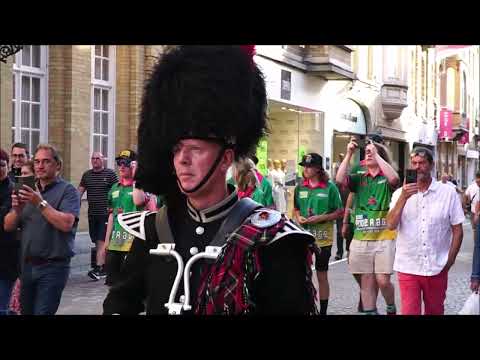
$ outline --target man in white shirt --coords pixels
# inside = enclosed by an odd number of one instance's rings
[[[470,184],[465,191],[463,195],[463,203],[465,211],[470,210],[470,220],[473,232],[473,238],[475,242],[477,238],[477,233],[474,219],[475,209],[479,199],[479,193],[478,195],[480,180],[480,172],[477,171],[475,181]],[[470,209],[467,209],[468,204],[470,204]]]
[[[387,219],[387,227],[392,230],[397,228],[397,240],[394,264],[394,270],[398,272],[401,303],[401,314],[406,315],[420,315],[422,298],[425,306],[425,315],[443,315],[448,279],[448,271],[454,263],[463,238],[463,228],[464,214],[460,200],[454,188],[441,182],[434,181],[431,176],[431,172],[434,166],[433,155],[428,148],[416,147],[411,155],[411,168],[417,170],[417,183],[405,184],[393,194]]]

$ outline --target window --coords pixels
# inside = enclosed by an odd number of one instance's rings
[[[92,81],[91,128],[91,152],[101,152],[105,158],[105,166],[113,167],[114,150],[114,107],[115,81],[115,47],[106,45],[96,45],[92,47],[92,70],[91,77]]]
[[[47,142],[48,135],[47,134],[48,127],[47,122],[47,54],[48,50],[47,46],[31,45],[25,45],[22,50],[15,55],[13,67],[12,120],[11,126],[12,130],[12,143],[17,142],[22,142],[26,144],[29,150],[32,155],[38,144],[42,142]]]

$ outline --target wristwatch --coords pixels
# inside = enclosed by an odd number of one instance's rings
[[[46,200],[42,200],[39,204],[38,207],[40,210],[40,211],[44,209],[48,206],[48,202]]]

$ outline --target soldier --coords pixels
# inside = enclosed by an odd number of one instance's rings
[[[249,198],[239,200],[234,187],[226,183],[226,172],[234,160],[247,156],[266,132],[266,91],[263,76],[253,60],[254,48],[235,46],[179,46],[168,51],[154,68],[144,94],[138,136],[139,140],[137,184],[146,191],[165,196],[166,205],[157,212],[139,212],[120,215],[120,221],[127,230],[135,236],[118,284],[111,288],[103,304],[105,314],[137,314],[146,310],[147,314],[180,313],[190,311],[195,314],[292,313],[306,314],[316,313],[311,267],[313,236],[301,229],[275,210],[264,208]],[[200,259],[191,267],[193,260],[208,254],[213,260]],[[186,261],[184,285],[180,283]],[[176,256],[159,256],[154,253]],[[179,297],[183,291],[186,297]]]

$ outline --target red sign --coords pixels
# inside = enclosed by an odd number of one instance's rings
[[[442,139],[448,140],[453,139],[453,132],[452,128],[453,124],[453,116],[452,111],[445,108],[442,108],[440,111],[439,138]]]

